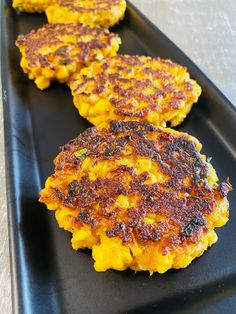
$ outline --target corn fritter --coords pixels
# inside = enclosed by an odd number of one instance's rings
[[[130,268],[136,271],[144,271],[164,273],[171,268],[183,268],[190,264],[192,260],[201,255],[210,246],[218,240],[214,228],[223,226],[228,220],[228,202],[226,197],[231,188],[230,182],[217,184],[218,178],[212,166],[201,153],[201,145],[198,140],[185,133],[181,133],[167,128],[158,128],[148,124],[133,121],[129,122],[112,121],[109,129],[100,130],[94,127],[90,128],[64,146],[55,160],[55,173],[47,179],[45,188],[41,192],[40,201],[46,204],[49,210],[54,210],[59,226],[72,233],[72,246],[75,250],[86,248],[92,249],[92,255],[95,261],[94,268],[98,271],[104,271],[108,269],[123,270]]]
[[[92,63],[90,67],[82,70],[81,73],[76,73],[72,76],[69,84],[71,89],[75,105],[79,111],[80,115],[86,118],[93,124],[101,128],[108,126],[111,120],[121,120],[125,121],[134,120],[153,124],[157,126],[165,127],[167,122],[170,122],[171,126],[175,126],[181,123],[189,112],[201,93],[201,88],[194,80],[190,79],[186,68],[167,60],[142,56],[116,55],[110,59]]]
[[[51,81],[57,80],[62,83],[67,82],[72,74],[80,71],[83,67],[88,66],[91,62],[114,56],[119,48],[121,41],[118,35],[109,32],[108,30],[100,28],[94,28],[81,24],[46,24],[41,28],[32,31],[26,35],[19,35],[16,41],[16,44],[22,54],[21,65],[25,73],[27,73],[30,79],[34,80],[38,88],[42,90],[50,86]]]
[[[48,7],[46,11],[47,18],[49,23],[68,23],[72,22],[77,23],[81,23],[92,26],[100,26],[106,28],[108,28],[114,25],[124,18],[125,11],[126,7],[126,0],[58,0],[57,3],[52,4],[52,6]]]
[[[13,0],[13,8],[17,9],[20,11],[30,13],[41,13],[45,11],[48,7],[57,2],[57,0]]]

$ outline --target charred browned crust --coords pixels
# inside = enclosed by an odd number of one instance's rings
[[[217,202],[226,196],[232,188],[229,182],[212,187],[208,184],[209,165],[200,154],[195,141],[188,134],[173,132],[138,122],[125,122],[111,121],[110,130],[99,130],[94,127],[87,130],[64,146],[55,163],[55,177],[65,177],[68,172],[78,173],[82,172],[81,165],[88,155],[95,165],[104,160],[111,160],[115,163],[126,154],[125,148],[131,148],[131,156],[144,156],[150,159],[169,180],[159,183],[147,184],[148,173],[144,168],[142,174],[137,174],[134,167],[130,167],[126,165],[118,165],[108,176],[90,181],[88,173],[83,173],[81,180],[74,180],[65,186],[61,185],[57,188],[51,188],[50,197],[64,206],[72,209],[79,209],[79,214],[74,220],[75,224],[87,224],[96,229],[102,221],[106,221],[106,236],[111,237],[120,237],[124,243],[131,242],[135,239],[141,243],[159,241],[169,246],[189,242],[196,242],[201,234],[208,231],[206,218],[213,213]],[[123,210],[115,205],[115,201],[120,194],[127,196],[131,195],[138,196],[137,206]],[[164,220],[148,225],[143,218],[150,214],[162,216]],[[95,204],[99,204],[99,210],[94,209]],[[132,178],[128,184],[127,177]],[[187,177],[188,184],[184,183]]]
[[[69,8],[71,11],[76,12],[74,11],[84,12],[103,11],[110,11],[114,6],[118,6],[121,4],[121,0],[99,0],[95,2],[93,2],[91,6],[86,7],[83,5],[83,1],[67,0],[59,0],[58,2],[59,6]]]
[[[186,68],[169,60],[164,60],[157,57],[155,58],[141,56],[117,55],[109,59],[103,60],[91,76],[89,71],[89,73],[80,77],[78,81],[74,80],[72,86],[73,95],[87,95],[85,96],[96,95],[102,97],[107,94],[111,105],[114,109],[114,113],[120,117],[140,118],[141,119],[147,116],[150,112],[154,112],[163,114],[181,109],[184,104],[192,104],[197,101],[200,92],[200,88],[195,81],[190,79]],[[140,103],[146,104],[139,108]],[[95,86],[93,90],[87,87]]]
[[[32,31],[26,35],[19,35],[16,41],[16,45],[20,47],[25,47],[25,52],[28,63],[31,67],[37,66],[46,67],[50,69],[54,69],[54,64],[52,61],[57,58],[60,65],[67,65],[74,61],[83,63],[95,61],[96,59],[96,54],[93,50],[98,50],[110,46],[112,39],[119,37],[115,34],[111,33],[107,30],[100,27],[94,28],[78,23],[77,24],[71,23],[66,24],[47,24],[40,28]],[[52,50],[45,54],[42,49],[53,46],[60,46],[56,51]],[[63,36],[73,36],[73,41],[65,43]],[[86,41],[83,40],[83,36],[91,36],[90,40]],[[77,50],[72,51],[73,46]],[[77,41],[74,41],[75,37]]]

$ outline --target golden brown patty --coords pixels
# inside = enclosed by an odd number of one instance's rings
[[[58,0],[58,2],[49,7],[46,11],[47,18],[49,23],[56,23],[61,22],[66,23],[70,22],[81,23],[92,26],[101,26],[107,28],[111,27],[123,19],[126,7],[126,3],[125,0]]]
[[[181,133],[170,129],[155,128],[154,126],[137,122],[125,122],[111,121],[110,130],[90,128],[62,148],[62,152],[55,158],[55,173],[47,179],[46,186],[41,192],[40,201],[46,204],[49,209],[56,211],[56,218],[60,226],[72,233],[72,247],[76,249],[88,247],[92,249],[96,271],[104,271],[110,268],[120,270],[131,268],[138,271],[145,270],[162,273],[171,268],[177,268],[186,267],[194,258],[199,256],[218,239],[213,228],[223,226],[228,221],[228,203],[226,196],[231,187],[229,183],[216,184],[218,180],[213,168],[200,153],[201,145],[196,139],[185,133]]]
[[[114,56],[119,48],[120,40],[119,36],[104,29],[100,28],[93,28],[80,24],[47,24],[37,30],[33,30],[29,34],[18,36],[16,44],[19,48],[22,55],[21,65],[25,73],[29,74],[29,78],[35,80],[36,85],[41,89],[47,88],[52,80],[57,80],[63,83],[69,79],[72,73],[80,71],[82,67],[87,66],[93,61]]]
[[[13,6],[14,8],[24,12],[33,13],[37,12],[40,13],[44,11],[51,5],[57,2],[57,0],[13,0]]]
[[[110,59],[93,63],[89,68],[85,69],[79,74],[75,73],[70,82],[70,86],[74,99],[74,103],[82,116],[86,118],[93,124],[99,127],[104,127],[108,126],[111,120],[134,120],[151,123],[157,126],[166,126],[166,122],[170,122],[172,127],[181,123],[189,112],[192,106],[198,99],[201,89],[197,83],[190,78],[186,68],[167,60],[142,56],[117,55]]]

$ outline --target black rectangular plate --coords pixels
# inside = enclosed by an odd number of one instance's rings
[[[53,215],[46,207],[38,203],[39,192],[45,180],[53,171],[52,159],[58,154],[58,148],[87,128],[90,124],[79,116],[73,105],[69,89],[64,85],[56,84],[42,93],[23,73],[19,64],[20,56],[14,42],[18,34],[25,33],[44,24],[46,20],[44,15],[17,14],[11,7],[11,1],[2,1],[2,65],[3,97],[5,128],[6,167],[12,279],[14,309],[16,313],[121,313],[125,312],[150,313],[190,312],[195,313],[222,313],[222,309],[232,313],[236,310],[236,248],[235,243],[236,235],[235,218],[236,196],[234,191],[229,197],[231,206],[230,222],[218,231],[219,241],[200,258],[196,260],[186,269],[169,271],[163,275],[154,274],[151,278],[146,272],[135,273],[129,270],[121,272],[111,270],[104,273],[97,273],[93,268],[93,261],[89,251],[74,251],[70,244],[70,234],[58,228]],[[122,40],[121,53],[140,54],[169,58],[188,67],[192,77],[199,82],[203,90],[202,96],[185,121],[178,130],[188,132],[198,138],[203,144],[203,152],[209,156],[213,156],[212,162],[221,180],[230,177],[232,184],[236,187],[236,112],[228,100],[196,66],[162,33],[129,3],[125,20],[113,30],[120,34]]]

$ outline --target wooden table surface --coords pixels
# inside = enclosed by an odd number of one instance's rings
[[[174,42],[206,73],[232,102],[236,105],[236,0],[231,0],[129,0],[135,5],[153,22]],[[1,203],[0,212],[0,309],[3,314],[11,313],[10,272],[8,248],[7,217],[5,185],[3,135],[2,114],[2,108],[0,108],[1,121],[0,122],[0,172],[2,179],[2,183],[0,186],[0,199]]]

